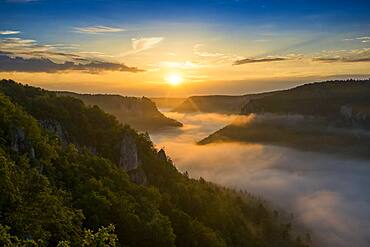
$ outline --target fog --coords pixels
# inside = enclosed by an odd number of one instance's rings
[[[283,210],[294,214],[296,222],[308,228],[313,237],[315,246],[328,246],[343,247],[354,246],[365,247],[370,246],[370,161],[344,159],[340,157],[310,152],[304,152],[292,149],[268,145],[231,143],[222,143],[200,146],[195,143],[234,120],[236,116],[229,116],[217,114],[191,114],[165,113],[170,117],[178,120],[184,124],[183,128],[150,135],[158,148],[164,147],[167,153],[180,171],[188,171],[191,177],[197,178],[201,177],[221,185],[239,189],[243,189],[258,195],[271,202],[277,207]]]

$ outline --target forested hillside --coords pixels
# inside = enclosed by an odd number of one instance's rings
[[[346,119],[354,123],[355,122],[361,127],[370,128],[370,79],[365,80],[327,81],[307,84],[287,90],[280,91],[262,98],[252,100],[245,105],[242,110],[242,114],[257,113],[296,114],[320,117],[323,117],[332,121],[338,121]]]
[[[212,113],[233,114],[240,114],[241,108],[251,100],[263,97],[271,93],[262,93],[260,94],[253,94],[236,96],[226,95],[216,95],[196,96],[192,96],[188,98],[179,105],[171,111],[187,113],[196,112]]]
[[[241,120],[224,127],[199,142],[201,144],[224,141],[231,142],[255,142],[292,147],[298,149],[319,152],[324,152],[342,156],[370,159],[370,80],[348,80],[346,81],[330,81],[313,83],[274,93],[265,97],[252,100],[243,107]]]
[[[149,98],[155,103],[158,108],[173,109],[182,103],[187,99],[183,98],[179,98],[163,97],[162,97],[151,97],[153,98]]]
[[[144,131],[152,131],[170,127],[182,127],[181,123],[173,119],[171,119],[162,114],[157,108],[154,102],[145,97],[140,98],[134,97],[126,97],[118,95],[100,94],[80,94],[69,92],[57,92],[57,95],[74,97],[83,101],[86,105],[90,105],[92,106],[97,105],[103,110],[115,116],[122,124],[127,124],[136,129]]]
[[[87,107],[79,100],[69,97],[57,97],[54,93],[9,81],[0,81],[0,245],[9,246],[198,246],[305,246],[309,239],[296,238],[291,232],[292,225],[281,218],[278,212],[272,210],[262,201],[246,193],[238,193],[207,182],[202,179],[190,179],[187,174],[180,174],[168,156],[162,150],[158,152],[147,134],[139,134],[128,126],[123,126],[112,116],[95,107]],[[128,170],[126,166],[121,166],[133,155],[137,155],[138,165],[132,170]],[[146,177],[140,184],[132,182],[137,174]],[[135,153],[124,153],[134,149]],[[132,173],[138,170],[142,173]]]

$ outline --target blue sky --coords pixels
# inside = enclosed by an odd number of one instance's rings
[[[370,1],[360,0],[355,1],[303,0],[191,0],[185,1],[151,0],[0,0],[0,53],[6,66],[0,73],[15,78],[34,80],[35,75],[26,76],[32,72],[32,64],[24,70],[11,69],[10,62],[18,66],[24,58],[30,63],[37,62],[27,60],[44,58],[52,60],[45,65],[45,73],[63,72],[65,76],[58,74],[59,84],[68,79],[67,73],[83,70],[79,78],[84,78],[85,85],[88,80],[99,81],[107,75],[86,77],[86,73],[95,74],[108,70],[122,72],[119,76],[120,80],[145,82],[160,85],[166,73],[181,73],[190,86],[193,82],[196,88],[202,77],[210,85],[211,81],[242,81],[241,85],[247,85],[248,80],[294,78],[310,78],[333,77],[344,74],[351,75],[369,75],[370,47]],[[40,73],[38,81],[46,81],[51,77]],[[11,56],[21,58],[16,61],[3,56]],[[26,74],[9,74],[8,72],[21,72]],[[61,65],[67,61],[75,64]],[[135,72],[136,76],[126,72]],[[248,90],[247,86],[239,90]],[[94,63],[102,63],[98,67]],[[77,65],[84,62],[84,66]]]
[[[42,38],[43,31],[49,27],[49,31],[60,35],[74,26],[102,25],[139,26],[157,22],[170,23],[200,23],[210,26],[216,30],[228,31],[232,32],[247,25],[269,26],[284,30],[300,30],[328,32],[348,32],[362,34],[368,34],[370,29],[370,1],[361,0],[353,1],[321,1],[313,0],[309,1],[301,0],[272,0],[268,1],[264,0],[200,0],[176,1],[158,0],[154,1],[136,0],[112,0],[108,1],[96,0],[41,0],[37,1],[17,0],[2,0],[0,4],[1,13],[0,22],[0,29],[20,29],[26,34],[31,36],[36,35]]]

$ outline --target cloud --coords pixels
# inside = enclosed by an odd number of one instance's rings
[[[355,40],[360,41],[363,43],[367,43],[370,42],[370,36],[363,36],[361,37],[343,39],[346,41],[357,41]]]
[[[314,61],[330,63],[340,62],[345,63],[369,62],[370,62],[370,48],[365,48],[363,49],[359,49],[348,51],[337,51],[339,52],[334,51],[325,53],[321,56],[315,57],[312,60]]]
[[[124,57],[129,55],[136,54],[136,53],[150,49],[154,47],[158,44],[164,40],[164,37],[148,37],[146,38],[141,38],[137,39],[135,38],[131,39],[132,43],[132,50],[127,51],[117,55],[117,57]]]
[[[6,30],[2,30],[4,31],[0,31],[0,35],[6,35],[19,34],[20,32],[21,31]]]
[[[132,39],[132,46],[134,51],[141,51],[146,50],[152,48],[159,43],[165,39],[162,37],[150,37],[146,38]]]
[[[325,62],[329,63],[340,62],[345,62],[349,63],[354,62],[370,62],[370,57],[358,58],[352,58],[334,57],[327,57],[323,58],[314,58],[313,61]]]
[[[31,58],[27,59],[19,57],[11,57],[6,54],[0,54],[0,72],[42,72],[53,73],[57,72],[78,71],[90,73],[98,73],[106,71],[113,71],[136,72],[140,72],[144,71],[134,67],[129,67],[123,64],[113,63],[109,62],[95,61],[91,61],[87,63],[77,63],[73,62],[55,63],[49,59],[43,58]]]
[[[193,53],[197,56],[199,61],[201,61],[198,63],[204,66],[222,66],[227,65],[233,61],[240,59],[241,59],[241,57],[233,54],[227,54],[219,52],[213,51],[208,50],[206,45],[204,44],[199,43],[194,45],[193,49]]]
[[[232,64],[234,65],[238,65],[254,63],[271,62],[283,61],[287,60],[287,58],[279,57],[267,57],[265,58],[261,58],[253,59],[247,58],[239,60],[237,60]]]
[[[101,25],[96,25],[98,26],[82,27],[76,27],[75,26],[74,31],[80,33],[94,34],[109,33],[113,33],[125,31],[125,29],[118,28],[114,27],[110,27]]]
[[[370,194],[368,194],[370,170],[369,162],[364,160],[342,159],[336,156],[309,152],[304,152],[282,147],[257,144],[221,143],[202,146],[194,144],[216,130],[231,122],[235,116],[216,114],[190,114],[166,113],[167,116],[174,118],[184,123],[184,127],[171,131],[158,133],[151,136],[158,147],[164,147],[167,153],[181,172],[188,171],[191,177],[196,178],[202,177],[208,180],[224,186],[247,191],[265,199],[281,209],[281,213],[294,213],[294,223],[305,227],[303,232],[312,232],[313,246],[328,246],[345,247],[349,246],[368,247],[370,242],[370,237],[368,233],[370,228],[370,206]]]
[[[110,58],[110,56],[99,52],[85,52],[81,51],[73,52],[65,52],[71,48],[77,48],[78,46],[74,44],[39,44],[37,41],[29,39],[13,38],[0,39],[0,72],[11,72],[15,71],[22,72],[46,72],[51,73],[56,72],[77,71],[81,71],[89,73],[97,73],[105,71],[139,72],[144,71],[135,67],[130,67],[120,63],[113,62],[102,60],[102,58]]]
[[[199,44],[199,43],[194,45],[193,50],[194,54],[201,57],[211,58],[214,57],[222,57],[226,55],[222,53],[214,52],[204,51],[205,45],[203,44]]]
[[[45,58],[53,60],[55,62],[59,62],[61,63],[67,61],[81,61],[85,58],[79,55],[67,52],[64,50],[68,50],[71,48],[77,48],[78,46],[74,44],[38,44],[37,41],[29,39],[13,38],[5,38],[0,40],[0,50],[1,54],[6,54],[10,55],[14,57],[31,58]]]
[[[168,68],[185,69],[196,69],[201,67],[202,66],[198,64],[190,61],[179,62],[177,61],[162,61],[164,62],[160,62],[159,66],[162,67]]]

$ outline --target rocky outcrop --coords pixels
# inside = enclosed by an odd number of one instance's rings
[[[130,177],[131,181],[132,181],[138,184],[146,184],[147,180],[146,176],[144,172],[140,166],[140,164],[138,156],[138,150],[136,142],[134,138],[129,132],[125,132],[122,138],[120,153],[119,167],[125,171],[127,172]]]
[[[167,161],[167,156],[164,150],[165,149],[160,149],[160,150],[157,154],[158,158],[163,161]]]
[[[67,136],[68,136],[66,132],[62,126],[58,121],[54,120],[39,120],[39,122],[42,127],[58,137],[63,147],[65,147],[68,145],[69,141]]]
[[[362,106],[344,105],[340,107],[340,113],[342,117],[346,122],[350,123],[352,127],[360,127],[368,129],[370,128],[370,107],[366,106]]]
[[[139,164],[138,156],[137,145],[133,137],[127,132],[125,132],[122,138],[121,146],[120,151],[120,155],[119,166],[124,170],[127,172],[138,168]]]
[[[258,113],[263,114],[264,112],[264,107],[259,105],[258,102],[259,101],[251,100],[241,108],[241,112],[239,113],[246,115],[253,113]]]
[[[25,144],[26,140],[24,130],[23,128],[15,128],[15,129],[11,131],[11,149],[16,152],[20,152],[25,150],[26,142]]]
[[[10,147],[13,151],[21,153],[28,153],[29,158],[34,159],[35,157],[35,151],[31,143],[26,137],[26,135],[24,129],[19,127],[12,130],[11,131],[11,140]]]
[[[141,169],[136,169],[129,172],[128,173],[129,176],[131,181],[137,184],[146,185],[147,183],[147,178],[143,170]]]

